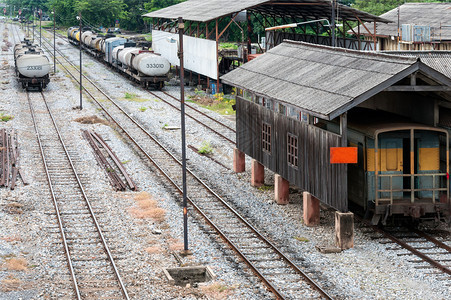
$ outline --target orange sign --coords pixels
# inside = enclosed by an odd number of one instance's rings
[[[357,152],[357,147],[331,147],[330,150],[330,160],[331,164],[346,163],[357,163],[358,159]]]

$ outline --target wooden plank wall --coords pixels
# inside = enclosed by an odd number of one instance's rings
[[[330,164],[330,147],[341,147],[341,137],[335,134],[274,112],[258,104],[237,97],[237,145],[238,149],[261,163],[267,168],[280,175],[303,190],[308,191],[324,203],[342,211],[348,211],[347,196],[347,188],[345,178],[347,171],[346,165],[340,164]],[[298,137],[298,168],[294,168],[288,165],[287,158],[287,133],[291,133]],[[262,150],[262,122],[268,123],[272,128],[271,155]]]

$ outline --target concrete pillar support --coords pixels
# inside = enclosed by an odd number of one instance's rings
[[[354,214],[350,212],[346,213],[336,212],[335,215],[335,243],[338,248],[345,249],[349,249],[354,247]]]
[[[275,200],[277,204],[281,205],[285,205],[289,203],[289,181],[285,180],[281,175],[277,174],[275,174]]]
[[[303,192],[303,214],[304,224],[308,226],[315,226],[319,225],[320,221],[320,213],[319,200],[308,192]]]
[[[251,163],[251,185],[255,187],[259,187],[263,185],[264,183],[264,166],[257,161],[258,160],[253,159]]]
[[[233,152],[233,168],[234,172],[239,173],[241,173],[245,171],[245,153],[240,151],[239,149],[235,148]]]

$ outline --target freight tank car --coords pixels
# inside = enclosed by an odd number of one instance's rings
[[[37,45],[33,45],[30,41],[24,40],[23,42],[15,45],[14,50],[15,70],[18,81],[22,84],[22,88],[31,89],[37,89],[40,91],[45,88],[50,81],[49,75],[50,69],[50,63],[48,58],[41,49]]]
[[[79,45],[80,39],[83,47],[87,52],[99,59],[111,67],[130,78],[144,87],[153,87],[159,89],[163,88],[164,82],[168,80],[168,76],[170,69],[170,65],[169,61],[160,55],[150,51],[148,47],[141,47],[137,46],[136,42],[109,34],[105,36],[95,34],[87,28],[83,30],[81,37],[77,27],[72,27],[67,32],[69,41],[75,45]]]

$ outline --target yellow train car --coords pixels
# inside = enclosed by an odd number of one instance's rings
[[[417,219],[429,216],[436,218],[450,215],[449,186],[449,132],[444,129],[416,124],[396,123],[394,124],[380,124],[353,130],[349,137],[350,144],[358,148],[358,164],[348,165],[348,180],[349,200],[368,211],[373,212],[373,223],[384,222],[389,216],[396,215],[408,216]]]

